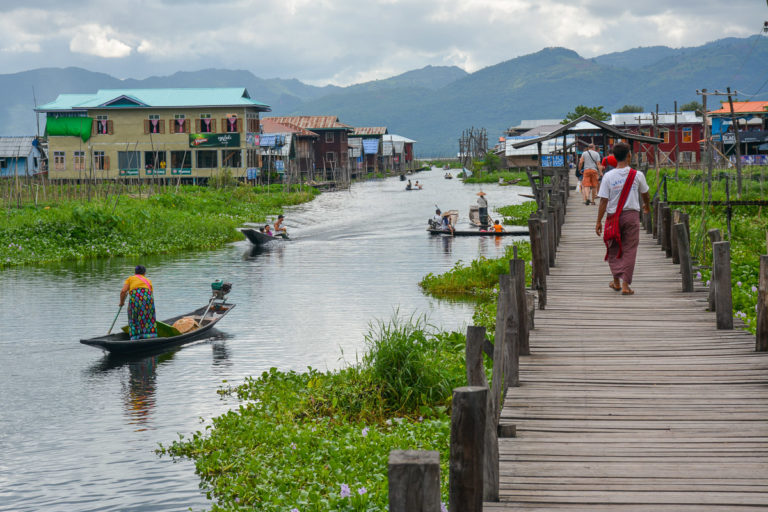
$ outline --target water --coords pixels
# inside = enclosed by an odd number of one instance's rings
[[[325,193],[311,203],[288,209],[285,219],[294,242],[274,242],[260,251],[243,241],[215,251],[143,259],[154,285],[158,319],[190,311],[208,301],[211,280],[222,278],[234,283],[229,299],[238,305],[219,325],[218,335],[160,356],[127,361],[111,359],[98,350],[81,344],[77,340],[105,333],[116,314],[120,287],[137,261],[110,260],[0,271],[0,511],[162,511],[203,510],[209,505],[190,461],[174,463],[153,453],[159,442],[167,443],[201,428],[202,424],[236,404],[234,399],[220,399],[216,392],[225,383],[236,384],[273,366],[283,370],[335,369],[365,352],[363,338],[371,321],[388,320],[398,308],[400,315],[425,314],[432,324],[448,329],[464,329],[471,319],[472,306],[429,298],[420,291],[417,283],[427,272],[442,273],[460,260],[468,262],[480,255],[496,258],[514,238],[489,239],[481,237],[455,238],[429,236],[424,229],[437,204],[445,210],[458,209],[463,223],[480,187],[443,179],[444,170],[433,170],[412,176],[424,184],[424,190],[406,192],[398,178],[355,184],[350,191]],[[490,206],[519,203],[529,188],[485,186]],[[125,312],[117,325],[125,325]]]

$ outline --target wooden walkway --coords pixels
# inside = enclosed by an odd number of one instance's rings
[[[499,439],[501,503],[485,503],[485,511],[617,511],[690,512],[768,510],[768,354],[754,352],[755,337],[741,330],[716,331],[714,313],[706,311],[706,294],[699,282],[694,293],[682,293],[680,271],[643,230],[631,297],[623,296],[607,287],[611,279],[601,239],[593,232],[598,206],[586,206],[572,192],[555,267],[548,277],[548,309],[536,312],[535,327],[530,336],[532,356],[521,357],[521,387],[509,389],[500,422],[517,424],[517,438]]]

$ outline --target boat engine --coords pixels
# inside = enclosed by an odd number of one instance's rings
[[[226,282],[220,279],[211,283],[212,293],[212,300],[216,300],[225,301],[226,295],[230,292],[232,287],[232,283]]]

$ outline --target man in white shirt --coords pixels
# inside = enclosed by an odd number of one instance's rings
[[[588,149],[582,153],[577,169],[583,170],[583,174],[581,182],[582,194],[586,205],[594,204],[596,199],[599,180],[602,173],[601,156],[596,150],[595,145],[592,143],[588,145]]]

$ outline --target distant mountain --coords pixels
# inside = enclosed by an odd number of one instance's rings
[[[608,112],[627,104],[640,104],[650,111],[658,102],[661,110],[671,110],[674,99],[680,104],[696,99],[695,89],[731,87],[753,95],[764,83],[768,60],[768,38],[727,38],[691,48],[644,47],[587,59],[566,48],[551,48],[496,64],[469,74],[457,67],[430,66],[385,79],[344,87],[315,87],[293,79],[260,79],[248,71],[211,69],[192,72],[179,72],[170,76],[123,80],[77,68],[40,69],[9,75],[0,75],[0,117],[5,121],[0,127],[2,135],[35,133],[32,92],[33,86],[39,104],[51,101],[60,93],[92,91],[109,87],[190,87],[245,86],[254,99],[271,105],[274,114],[335,114],[345,123],[357,126],[387,126],[390,132],[417,139],[417,154],[427,156],[456,154],[458,136],[466,127],[485,127],[492,142],[506,129],[524,119],[554,118],[563,116],[579,104],[604,106]]]

